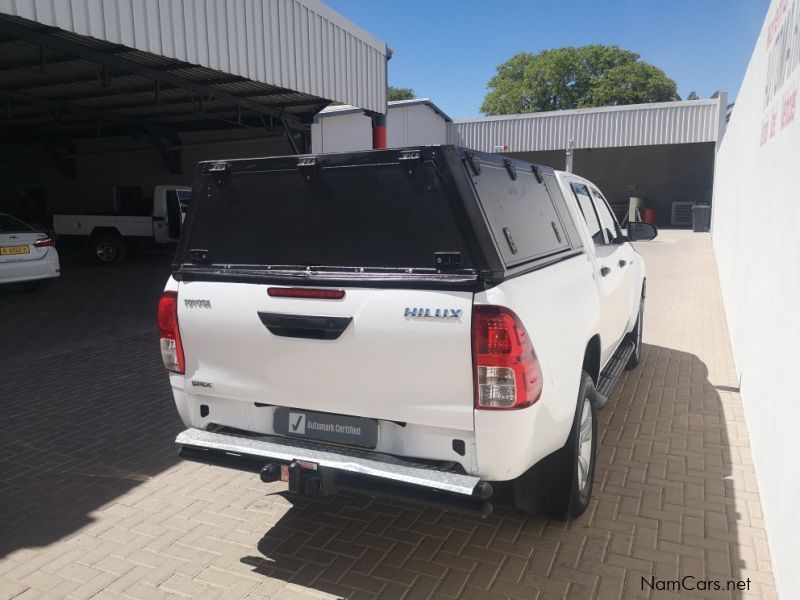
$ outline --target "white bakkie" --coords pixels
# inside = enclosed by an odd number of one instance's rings
[[[624,235],[598,187],[576,175],[450,146],[430,146],[390,150],[201,163],[170,279],[158,308],[161,349],[180,416],[188,429],[177,438],[185,458],[259,470],[264,481],[287,480],[292,493],[327,495],[342,489],[413,500],[448,509],[488,515],[497,482],[512,482],[517,507],[563,518],[575,518],[587,508],[591,493],[597,445],[597,412],[622,371],[640,362],[646,267],[630,241],[656,237],[655,226],[632,222]]]
[[[59,238],[79,238],[85,240],[88,244],[91,255],[97,263],[105,265],[117,264],[123,261],[130,245],[153,244],[174,244],[178,240],[191,190],[185,186],[159,185],[154,187],[151,215],[111,214],[57,214],[53,216],[54,229]]]

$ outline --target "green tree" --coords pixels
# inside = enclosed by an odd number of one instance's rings
[[[537,54],[519,53],[506,62],[497,67],[497,72],[487,85],[489,89],[480,110],[487,115],[496,115],[673,100],[677,97],[677,86],[662,70],[640,60],[639,54],[618,47],[595,44],[581,47],[568,47],[544,51]]]
[[[387,97],[388,101],[405,100],[413,99],[416,97],[413,88],[404,88],[389,86],[387,92]]]
[[[694,91],[691,91],[687,96],[686,100],[698,100],[699,98],[698,94]]]

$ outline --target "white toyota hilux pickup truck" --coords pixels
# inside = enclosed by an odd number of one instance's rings
[[[640,360],[645,290],[645,264],[630,242],[656,237],[655,226],[632,222],[624,235],[601,192],[587,179],[523,162],[448,145],[200,163],[170,278],[158,307],[161,352],[180,415],[187,428],[176,438],[184,458],[257,470],[265,482],[285,480],[293,494],[327,495],[346,490],[415,501],[448,509],[487,516],[498,482],[511,482],[517,507],[561,518],[577,518],[589,504],[597,449],[597,414],[624,368],[634,368]]]

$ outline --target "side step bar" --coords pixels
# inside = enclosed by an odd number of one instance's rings
[[[603,408],[607,402],[619,378],[622,374],[629,359],[635,349],[635,342],[626,339],[618,348],[601,373],[600,373],[598,385],[596,389],[597,399],[597,409]]]
[[[287,469],[290,492],[312,495],[329,495],[340,489],[422,503],[444,509],[485,517],[492,513],[492,506],[487,500],[492,496],[492,485],[476,477],[373,452],[274,436],[254,436],[228,432],[213,432],[190,428],[179,434],[175,442],[182,446],[181,456],[190,460],[261,472],[262,481],[273,481],[283,478],[280,468]]]

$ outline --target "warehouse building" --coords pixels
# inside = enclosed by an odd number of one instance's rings
[[[0,210],[16,214],[29,222],[47,224],[56,212],[113,212],[121,206],[140,206],[146,212],[155,185],[189,185],[198,160],[360,149],[377,146],[452,143],[572,170],[598,182],[622,219],[630,197],[640,197],[661,226],[688,226],[693,204],[711,201],[715,151],[724,129],[725,94],[716,99],[453,120],[429,99],[400,101],[386,104],[387,45],[316,0],[274,0],[267,2],[222,2],[150,3],[139,0],[99,3],[88,0],[22,2],[0,1],[0,178]]]
[[[379,127],[386,108],[386,62],[391,53],[385,44],[317,0],[274,0],[259,2],[148,2],[133,0],[100,3],[88,0],[0,1],[0,179],[0,210],[15,214],[32,223],[46,223],[53,213],[79,211],[108,212],[123,204],[146,206],[155,184],[190,184],[197,161],[206,159],[308,152],[312,117],[333,101],[354,105],[368,112]]]
[[[625,218],[631,197],[641,198],[642,209],[660,226],[689,227],[691,223],[693,204],[711,203],[716,149],[724,133],[727,97],[723,92],[716,99],[608,107],[452,120],[429,99],[389,102],[388,133],[389,146],[449,143],[487,152],[492,152],[575,172],[597,183],[605,193],[621,220]],[[313,152],[368,149],[370,120],[362,109],[338,106],[327,108],[319,114],[312,129]]]

